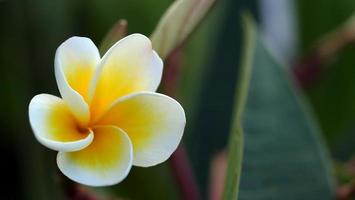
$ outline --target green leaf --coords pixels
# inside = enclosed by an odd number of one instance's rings
[[[242,170],[242,165],[244,142],[244,135],[242,125],[242,114],[243,114],[247,98],[249,87],[250,82],[254,49],[255,30],[253,28],[251,24],[246,22],[244,25],[244,49],[243,53],[241,66],[239,74],[240,75],[237,87],[235,107],[232,126],[230,135],[229,139],[228,160],[228,164],[226,177],[225,188],[223,195],[223,199],[227,200],[230,199],[237,199],[239,190],[241,170]],[[249,21],[249,16],[245,17],[245,21]]]
[[[315,199],[334,199],[334,183],[329,155],[322,139],[317,124],[313,118],[302,93],[296,88],[286,68],[281,66],[274,58],[264,43],[261,36],[250,18],[245,16],[246,42],[244,50],[244,61],[241,66],[241,75],[236,106],[236,114],[233,122],[230,145],[229,161],[230,165],[226,179],[226,187],[224,199],[236,199],[238,188],[238,184],[241,145],[241,126],[243,127],[245,142],[240,185],[239,200],[273,200],[282,199],[292,200]],[[244,108],[245,97],[247,97]]]
[[[180,45],[195,28],[203,18],[212,5],[216,0],[176,0],[167,10],[159,22],[155,30],[152,34],[151,38],[154,48],[162,58],[166,58],[171,51],[176,47]]]
[[[193,47],[186,51],[183,65],[183,74],[180,83],[180,92],[181,102],[185,110],[188,121],[184,135],[184,141],[188,149],[189,157],[195,173],[203,198],[207,200],[207,195],[211,192],[209,183],[210,167],[212,158],[219,152],[225,149],[229,133],[234,93],[237,78],[238,64],[240,59],[241,45],[239,45],[243,34],[240,24],[240,16],[241,8],[246,8],[256,14],[258,9],[256,1],[246,1],[222,0],[216,2],[208,17],[198,29],[198,31],[193,33],[189,39],[187,47]],[[200,32],[201,28],[205,28],[206,36],[196,33]],[[235,23],[235,27],[230,25]]]

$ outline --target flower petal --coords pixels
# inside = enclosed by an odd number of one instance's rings
[[[55,74],[58,86],[63,99],[67,102],[70,108],[81,124],[86,124],[89,120],[89,109],[87,103],[85,102],[88,92],[89,83],[100,60],[100,56],[98,50],[94,44],[90,39],[82,37],[73,37],[70,38],[60,45],[56,52],[55,59]]]
[[[132,165],[132,159],[133,153],[131,141],[125,132],[116,127],[110,126],[100,126],[94,128],[95,138],[93,142],[85,149],[75,152],[59,152],[57,156],[57,164],[62,173],[71,179],[79,183],[92,186],[104,186],[116,184],[124,179],[128,174]]]
[[[178,102],[171,98],[161,94],[150,92],[141,92],[132,94],[119,99],[110,108],[98,121],[97,124],[108,125],[114,125],[123,129],[128,135],[133,143],[134,155],[133,165],[146,167],[158,164],[168,159],[177,147],[182,137],[186,120],[184,110]]]
[[[155,51],[152,50],[152,46],[150,41],[146,36],[139,34],[132,34],[122,39],[109,49],[102,59],[96,72],[93,80],[90,86],[89,95],[92,100],[90,107],[92,115],[97,118],[118,98],[137,91],[155,91],[157,88],[160,82],[162,74],[163,62]]]
[[[66,103],[61,99],[52,95],[44,94],[34,96],[29,105],[29,115],[30,123],[32,127],[34,134],[38,141],[45,146],[53,150],[60,151],[76,151],[84,148],[89,145],[92,141],[94,136],[91,130],[81,130],[78,128],[76,120],[69,109]]]

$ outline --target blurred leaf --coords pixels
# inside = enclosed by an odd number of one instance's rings
[[[262,40],[255,26],[251,20],[246,20],[248,37],[249,44],[245,50],[245,61],[246,65],[241,66],[247,70],[251,70],[251,77],[242,79],[241,81],[250,79],[247,102],[242,115],[242,124],[245,135],[245,145],[239,199],[244,200],[269,200],[285,199],[292,200],[315,199],[334,199],[334,182],[331,169],[331,163],[316,123],[310,113],[305,100],[292,82],[286,68],[280,66]],[[242,106],[242,101],[237,103]],[[250,40],[255,41],[250,44]],[[242,92],[238,94],[243,96]]]
[[[126,36],[127,30],[127,21],[123,19],[122,19],[118,21],[117,21],[111,29],[106,35],[101,43],[100,47],[99,51],[100,50],[101,55],[104,55],[107,50],[114,44],[121,39]]]
[[[345,49],[341,54],[337,55],[322,73],[308,92],[312,104],[323,131],[333,151],[341,151],[347,154],[352,153],[342,150],[343,138],[349,137],[353,137],[354,133],[353,127],[355,122],[355,69],[355,61],[354,57],[355,51],[355,46],[351,45]],[[306,0],[295,1],[298,3],[300,31],[300,36],[301,48],[304,50],[310,49],[317,41],[327,33],[331,32],[347,20],[350,16],[354,14],[355,1],[349,0],[340,1],[334,0],[323,1],[321,0],[310,1]],[[336,155],[346,160],[345,155]],[[350,139],[348,142],[355,141]]]
[[[167,57],[170,52],[177,46],[181,45],[181,44],[194,29],[199,23],[203,18],[209,9],[216,0],[176,0],[168,9],[163,16],[155,30],[152,34],[151,38],[153,45],[153,47],[163,59]]]
[[[230,199],[237,199],[239,190],[241,172],[242,168],[243,153],[244,143],[244,135],[242,125],[242,114],[243,114],[247,98],[249,87],[251,75],[253,55],[254,54],[255,30],[252,26],[250,16],[248,15],[244,15],[244,48],[240,70],[236,94],[235,96],[236,100],[234,109],[232,126],[229,138],[228,155],[228,165],[226,173],[225,188],[224,187],[223,199],[227,200]]]
[[[242,30],[239,24],[241,8],[251,10],[254,15],[257,15],[257,6],[256,1],[251,1],[243,0],[239,1],[231,0],[218,0],[208,16],[210,20],[204,21],[202,26],[198,28],[197,32],[192,34],[186,47],[191,46],[185,53],[186,57],[183,66],[184,73],[181,82],[181,88],[179,94],[186,112],[188,121],[184,135],[184,141],[188,149],[191,163],[193,167],[204,199],[207,199],[207,195],[210,193],[208,184],[210,179],[209,175],[211,159],[219,152],[225,149],[228,137],[232,112],[234,92],[236,83],[241,45],[240,46]],[[199,30],[204,27],[203,32]],[[235,23],[235,27],[230,25]],[[196,34],[201,33],[206,32],[203,34]]]

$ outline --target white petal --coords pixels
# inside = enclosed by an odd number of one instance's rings
[[[156,52],[152,50],[152,46],[150,40],[146,36],[139,34],[132,34],[121,40],[111,47],[103,57],[96,72],[93,80],[90,86],[89,96],[92,101],[90,104],[92,115],[97,118],[117,99],[128,94],[140,91],[155,91],[159,85],[161,80],[163,65],[162,61]]]
[[[134,155],[133,165],[146,167],[158,164],[168,159],[177,147],[182,137],[186,121],[184,110],[178,102],[171,98],[161,94],[150,92],[141,92],[132,94],[119,99],[110,108],[98,121],[97,124],[108,125],[114,125],[123,129],[128,135],[133,143]]]
[[[41,94],[34,97],[31,101],[29,105],[29,117],[31,126],[33,130],[35,136],[38,141],[45,146],[53,150],[60,151],[76,151],[84,148],[89,145],[92,141],[94,136],[91,130],[80,131],[78,128],[77,123],[75,118],[72,114],[67,105],[63,100],[57,97],[51,95],[45,94]]]
[[[95,133],[95,139],[88,147],[80,151],[67,153],[63,152],[59,152],[57,156],[57,164],[62,173],[72,180],[85,185],[94,186],[106,186],[116,184],[122,181],[128,174],[131,168],[133,152],[131,141],[124,131],[116,127],[110,126],[103,126],[99,127],[95,127],[93,130]]]
[[[68,104],[70,108],[81,124],[86,124],[89,120],[89,109],[87,103],[85,102],[88,92],[89,83],[100,60],[100,55],[95,45],[90,39],[82,37],[74,37],[70,38],[60,45],[56,52],[55,59],[55,74],[59,90],[63,98]]]

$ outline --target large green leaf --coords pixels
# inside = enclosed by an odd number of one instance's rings
[[[232,110],[234,91],[236,79],[236,74],[238,70],[237,66],[239,62],[241,47],[240,43],[242,30],[239,24],[241,11],[245,9],[251,10],[254,15],[257,15],[257,5],[256,1],[239,0],[217,0],[212,12],[209,17],[218,16],[219,18],[212,23],[209,22],[209,27],[203,27],[206,37],[201,34],[193,34],[190,41],[192,48],[187,49],[186,56],[183,67],[183,73],[180,92],[188,120],[184,136],[184,141],[188,149],[190,160],[195,172],[196,177],[204,200],[210,192],[209,185],[209,177],[211,160],[216,154],[225,148],[229,129]],[[216,33],[211,34],[212,30]]]
[[[249,88],[252,69],[252,65],[254,53],[255,31],[251,23],[244,23],[244,48],[240,70],[239,75],[239,80],[237,85],[236,96],[235,109],[233,113],[233,119],[231,131],[229,139],[228,159],[228,163],[225,186],[223,196],[225,200],[238,198],[239,189],[240,185],[240,180],[242,169],[242,165],[244,146],[244,135],[242,121],[243,116]],[[245,21],[249,20],[249,16],[245,16]]]
[[[248,52],[245,59],[251,59],[241,66],[243,71],[251,70],[250,77],[241,79],[239,84],[248,85],[241,81],[250,81],[249,88],[242,88],[243,92],[238,91],[242,96],[247,95],[246,103],[241,116],[245,142],[239,197],[243,200],[274,200],[281,199],[293,200],[316,199],[334,199],[334,181],[332,176],[331,165],[327,150],[320,135],[320,131],[308,108],[306,100],[302,97],[302,93],[296,88],[286,68],[281,66],[274,58],[264,43],[261,36],[252,21],[250,19],[245,21],[249,38],[244,50]],[[236,100],[240,100],[240,95]]]

